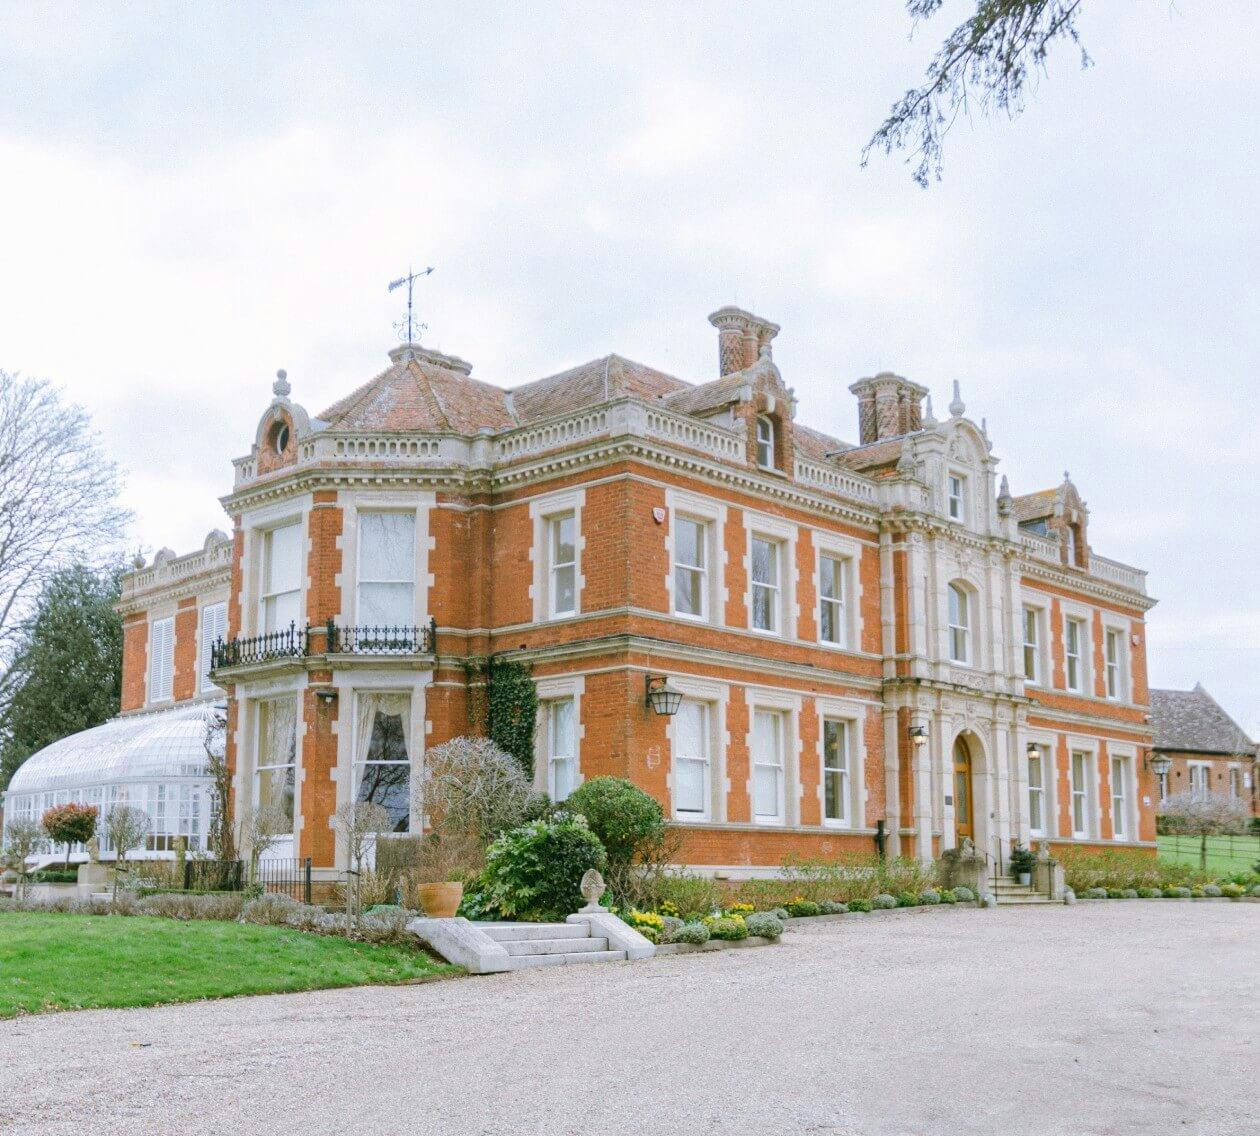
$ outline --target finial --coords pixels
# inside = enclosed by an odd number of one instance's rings
[[[936,420],[934,416],[932,397],[930,393],[926,397],[926,409],[923,421],[924,426],[932,426],[936,425]]]
[[[1068,470],[1064,470],[1064,483],[1070,482],[1070,474]]]
[[[953,399],[949,406],[949,410],[952,417],[957,418],[962,416],[966,409],[960,395],[960,384],[959,380],[953,380]]]
[[[987,417],[982,417],[981,426],[981,432],[983,437],[988,438],[987,429]]]
[[[909,437],[903,445],[896,467],[899,473],[905,476],[913,475],[915,469],[915,457],[914,453],[915,443],[914,437]]]
[[[287,372],[283,368],[276,371],[276,380],[273,386],[273,391],[274,395],[280,398],[287,398],[291,391],[291,387],[287,379]]]
[[[1005,473],[1001,479],[999,495],[997,500],[999,516],[1008,516],[1011,512],[1013,508],[1013,499],[1010,493],[1008,479]]]
[[[137,570],[143,569],[146,563],[144,555],[138,549],[132,561],[133,567]]]

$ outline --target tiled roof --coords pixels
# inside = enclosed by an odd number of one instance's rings
[[[846,450],[836,458],[839,463],[857,471],[862,471],[894,463],[899,459],[906,439],[910,435],[902,435]]]
[[[1018,524],[1053,516],[1058,488],[1054,488],[1013,497],[1013,514]]]
[[[710,382],[694,386],[688,385],[666,396],[664,401],[670,408],[684,413],[697,414],[725,407],[738,399],[741,388],[751,385],[752,381],[746,372],[738,371]]]
[[[511,393],[512,406],[520,423],[536,421],[627,395],[654,400],[681,390],[691,389],[689,384],[672,376],[615,354],[611,354],[548,377],[514,388]]]
[[[1243,731],[1199,684],[1192,690],[1150,689],[1150,702],[1154,732],[1154,748],[1163,750],[1216,753],[1238,755],[1255,753],[1255,746]]]
[[[839,439],[795,422],[791,425],[795,451],[806,457],[819,461],[827,459],[827,455],[851,449],[851,445]]]

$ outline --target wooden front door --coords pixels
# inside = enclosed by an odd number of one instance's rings
[[[956,832],[956,842],[960,844],[965,836],[975,840],[973,812],[971,762],[969,754],[964,743],[960,740],[955,743],[954,752],[954,809]]]

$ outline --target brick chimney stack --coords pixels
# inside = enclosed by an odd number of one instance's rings
[[[778,325],[733,306],[726,306],[709,315],[709,322],[719,330],[719,353],[720,375],[724,376],[750,367],[757,361],[762,346],[768,347],[780,329]]]
[[[858,397],[859,411],[860,444],[864,445],[920,430],[923,424],[922,400],[928,393],[927,388],[889,372],[882,372],[873,377],[861,379],[848,389]]]

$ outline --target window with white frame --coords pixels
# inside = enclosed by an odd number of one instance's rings
[[[1230,766],[1228,769],[1228,794],[1231,799],[1237,800],[1241,795],[1241,769],[1237,766]]]
[[[708,616],[709,579],[708,572],[708,540],[709,526],[706,522],[677,514],[674,519],[673,545],[674,561],[674,609],[676,614],[702,619]]]
[[[149,692],[150,701],[155,702],[171,700],[173,693],[174,649],[174,619],[169,617],[152,621],[150,632],[150,649]]]
[[[819,638],[823,642],[842,647],[848,647],[847,589],[846,582],[848,563],[846,559],[832,554],[822,553],[819,558]]]
[[[227,604],[222,602],[205,605],[201,610],[201,676],[200,685],[202,692],[216,689],[210,674],[213,647],[227,637]]]
[[[1160,802],[1166,800],[1169,795],[1169,772],[1165,771],[1158,774],[1158,792]]]
[[[1070,787],[1073,837],[1080,838],[1088,836],[1090,828],[1090,787],[1089,776],[1091,759],[1090,754],[1084,751],[1075,750],[1071,752],[1070,775]]]
[[[753,813],[755,822],[765,824],[783,824],[785,817],[785,715],[780,711],[757,709],[753,714]]]
[[[1204,799],[1210,791],[1210,765],[1206,763],[1189,763],[1190,791],[1194,799]]]
[[[753,536],[751,540],[751,601],[752,605],[751,620],[753,629],[770,632],[779,632],[781,620],[782,543],[761,536]]]
[[[959,584],[949,584],[948,589],[948,606],[949,654],[951,661],[964,664],[971,663],[971,606],[969,592]]]
[[[575,788],[577,768],[577,748],[575,702],[574,698],[560,698],[543,703],[547,765],[547,791],[553,802],[558,802],[567,798]]]
[[[841,719],[823,718],[823,814],[825,824],[848,825],[852,823],[850,802],[851,792],[850,749],[850,722]]]
[[[301,557],[301,523],[292,523],[269,530],[263,533],[261,595],[262,629],[265,633],[286,630],[300,619],[302,574]]]
[[[1023,671],[1025,681],[1031,683],[1041,683],[1041,635],[1040,631],[1041,617],[1039,610],[1031,607],[1023,607]]]
[[[1111,795],[1112,830],[1114,839],[1119,840],[1126,838],[1128,826],[1128,795],[1129,765],[1127,757],[1113,756],[1110,763],[1111,769],[1110,789]]]
[[[1064,625],[1066,684],[1069,691],[1084,692],[1085,677],[1084,642],[1084,621],[1076,618],[1068,618]]]
[[[415,599],[416,555],[415,546],[416,517],[414,512],[363,511],[358,514],[358,548],[357,623],[362,627],[381,628],[409,628],[416,624]]]
[[[1105,660],[1105,680],[1107,697],[1111,699],[1121,699],[1125,696],[1124,667],[1124,634],[1120,629],[1108,628],[1105,632],[1104,644]]]
[[[291,697],[260,700],[257,705],[258,715],[257,759],[255,778],[255,804],[261,809],[273,810],[273,814],[288,826],[286,831],[292,834],[295,816],[296,762],[296,699]]]
[[[947,510],[949,518],[962,522],[966,522],[966,478],[958,474],[950,473],[947,478]]]
[[[773,421],[768,417],[763,415],[756,418],[756,460],[759,467],[766,468],[775,468],[775,429]]]
[[[577,613],[576,514],[572,510],[545,517],[547,572],[548,613],[552,618]]]
[[[361,692],[356,696],[355,743],[355,799],[361,803],[371,803],[381,806],[389,816],[389,831],[396,833],[410,832],[411,768],[408,741],[411,701],[408,692]]]
[[[1042,835],[1046,833],[1048,825],[1046,790],[1049,762],[1048,746],[1037,745],[1027,751],[1027,784],[1029,815],[1029,829],[1031,834]]]
[[[708,703],[685,698],[673,718],[674,772],[673,799],[675,816],[684,820],[703,820],[709,818],[711,794],[711,747],[713,707]]]

